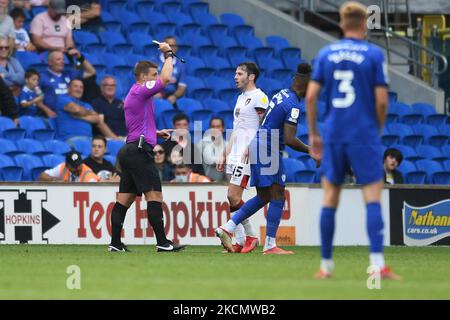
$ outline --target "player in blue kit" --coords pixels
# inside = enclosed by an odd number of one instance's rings
[[[383,250],[383,223],[380,202],[383,185],[382,148],[380,135],[384,124],[388,100],[388,75],[383,53],[380,49],[364,40],[367,32],[367,7],[357,2],[351,1],[342,5],[340,9],[341,27],[344,33],[344,39],[323,48],[316,58],[311,82],[308,88],[306,100],[309,132],[309,142],[312,155],[322,159],[322,185],[324,192],[323,206],[320,219],[321,245],[321,266],[315,277],[322,279],[331,277],[334,266],[332,258],[332,241],[335,225],[335,214],[344,177],[346,171],[351,168],[357,179],[357,183],[363,185],[362,190],[367,212],[367,227],[370,243],[370,264],[377,267],[382,278],[399,279],[384,263]],[[322,87],[325,91],[325,100],[327,107],[325,115],[323,143],[317,132],[316,122],[317,100]]]
[[[299,64],[291,89],[283,89],[273,97],[266,112],[260,128],[250,145],[248,154],[251,166],[251,185],[257,187],[257,195],[244,204],[225,225],[216,229],[216,234],[220,239],[222,244],[228,251],[233,252],[232,235],[237,225],[254,214],[265,205],[270,202],[267,215],[266,238],[263,254],[290,254],[294,252],[284,250],[276,246],[276,235],[280,221],[284,204],[285,174],[281,153],[285,144],[297,151],[308,153],[310,148],[296,137],[297,125],[303,100],[310,77],[311,67],[307,64]]]

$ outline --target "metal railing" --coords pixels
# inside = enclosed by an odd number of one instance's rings
[[[400,35],[391,30],[380,25],[378,31],[383,32],[384,36],[396,39],[408,46],[411,50],[409,55],[401,52],[389,46],[383,46],[386,51],[406,60],[412,69],[412,74],[420,78],[421,72],[421,68],[427,69],[432,76],[432,86],[437,88],[439,83],[439,75],[443,74],[448,69],[448,62],[446,57],[442,54],[428,47],[424,46],[420,43],[409,38]],[[299,20],[301,23],[305,23],[305,13],[308,13],[325,21],[339,28],[340,28],[339,23],[325,15],[316,11],[315,6],[316,0],[287,0],[291,3],[299,7]],[[424,64],[420,59],[422,52],[426,52],[431,58],[431,64]],[[332,2],[327,0],[320,0],[320,3],[328,5],[338,11],[339,11],[339,6]],[[370,38],[369,42],[374,42]]]

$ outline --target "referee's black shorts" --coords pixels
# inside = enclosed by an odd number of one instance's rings
[[[149,191],[162,191],[161,182],[158,171],[155,165],[154,160],[153,148],[149,144],[145,143],[142,149],[139,149],[137,141],[132,143],[128,143],[120,149],[117,159],[121,168],[121,176],[119,190],[120,193],[132,193],[138,195],[138,196]]]

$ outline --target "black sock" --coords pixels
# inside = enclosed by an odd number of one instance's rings
[[[128,208],[124,206],[118,202],[116,202],[113,208],[111,215],[112,235],[111,244],[113,245],[117,245],[121,244],[121,233],[126,214]]]
[[[162,203],[157,201],[147,201],[147,210],[148,218],[149,222],[153,229],[157,240],[157,245],[164,245],[167,241],[164,228],[164,222],[162,208]]]

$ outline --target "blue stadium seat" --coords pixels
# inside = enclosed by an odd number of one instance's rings
[[[184,43],[187,43],[197,50],[197,48],[203,46],[210,45],[212,44],[210,38],[202,35],[198,35],[186,34],[182,37]]]
[[[224,101],[217,99],[211,98],[209,99],[205,99],[203,102],[204,109],[214,111],[212,112],[217,113],[221,111],[228,111],[232,110]]]
[[[104,22],[103,25],[104,26],[106,31],[110,32],[119,33],[119,35],[122,31],[122,25],[119,21],[115,20],[113,21]]]
[[[420,145],[416,147],[416,151],[418,155],[426,159],[438,159],[444,157],[439,149],[439,148],[431,146],[432,145]]]
[[[73,34],[73,38],[76,44],[77,44],[83,47],[88,44],[97,43],[99,43],[99,41],[98,37],[94,33],[86,31],[74,31]]]
[[[439,132],[437,128],[433,126],[426,124],[421,124],[414,126],[414,131],[418,134],[424,135],[424,139],[425,143],[426,143],[439,148],[448,143],[449,137]]]
[[[450,159],[443,161],[443,167],[445,170],[450,172]]]
[[[445,156],[449,158],[450,158],[450,145],[444,145],[446,146],[442,146],[441,148],[443,156]]]
[[[116,18],[109,12],[105,10],[101,10],[101,17],[103,24],[114,21],[116,21]]]
[[[100,33],[99,37],[100,37],[102,43],[106,45],[109,49],[112,49],[115,45],[120,44],[127,44],[127,42],[123,35],[119,33],[110,31],[105,31],[101,33]]]
[[[25,154],[19,154],[14,157],[14,159],[17,165],[23,168],[24,171],[23,176],[23,180],[26,181],[32,181],[33,179],[32,174],[32,170],[36,168],[43,167],[44,167],[42,160],[38,157],[33,155]]]
[[[239,39],[238,44],[247,48],[248,52],[252,52],[255,49],[260,47],[264,47],[264,46],[260,39],[256,37],[252,36],[244,36]]]
[[[199,24],[202,25],[203,28],[206,29],[211,25],[218,24],[219,22],[217,18],[213,15],[212,14],[198,11],[199,12],[192,12],[191,15],[194,21]]]
[[[24,70],[28,69],[30,65],[37,64],[39,64],[43,62],[38,54],[34,52],[24,51],[16,51],[15,56],[19,61],[24,69]]]
[[[105,155],[104,158],[104,159],[108,161],[114,166],[116,162],[116,156],[109,155]]]
[[[18,154],[23,152],[19,151],[16,145],[13,141],[6,139],[0,138],[0,154],[6,154],[10,156],[13,156],[17,154]]]
[[[254,29],[252,26],[248,25],[238,25],[228,30],[230,34],[230,35],[234,36],[238,41],[242,37],[254,36]]]
[[[195,77],[191,76],[186,76],[185,79],[187,86],[187,94],[190,95],[193,90],[205,88],[205,85],[202,79],[200,78]]]
[[[410,161],[406,160],[403,160],[399,166],[398,169],[402,174],[404,178],[410,172],[418,171],[414,163]]]
[[[4,154],[0,154],[0,168],[1,168],[9,166],[14,166],[16,165],[13,159],[9,156]]]
[[[438,172],[444,172],[444,170],[441,165],[437,162],[432,160],[420,160],[416,162],[416,165],[418,169],[427,173],[427,183],[433,183],[433,175]]]
[[[432,179],[431,183],[433,184],[442,185],[450,185],[450,172],[437,172],[433,174],[431,179]]]
[[[73,144],[75,150],[82,154],[83,158],[84,158],[90,155],[91,151],[91,141],[85,140],[75,140]]]
[[[230,83],[231,82],[221,77],[213,76],[206,79],[205,80],[205,84],[207,88],[209,88],[213,89],[216,95],[222,90],[227,89],[233,89],[233,88],[230,84]]]
[[[209,4],[204,2],[196,1],[198,0],[186,1],[187,0],[183,1],[183,7],[184,11],[190,13],[192,17],[193,16],[199,13],[208,13],[209,11]]]
[[[71,151],[71,149],[69,145],[63,141],[57,140],[49,140],[44,142],[44,145],[47,151],[49,151],[55,154],[58,154],[62,155],[67,153],[67,152]]]
[[[197,55],[204,60],[213,57],[217,57],[219,52],[219,47],[215,45],[203,45],[196,48]]]
[[[7,166],[0,169],[0,177],[2,181],[22,181],[23,176],[24,172],[23,168],[22,168],[18,166]]]
[[[399,150],[402,154],[405,160],[414,161],[419,160],[424,158],[422,157],[417,155],[417,153],[414,148],[411,147],[406,145],[396,144],[389,147]]]
[[[152,29],[155,30],[157,25],[163,23],[168,22],[170,21],[166,15],[162,13],[154,11],[141,11],[137,12],[143,20],[151,24],[152,25]]]
[[[414,171],[412,172],[408,172],[404,177],[404,181],[408,184],[425,184],[427,180],[427,173],[423,171]]]
[[[18,150],[24,152],[22,153],[34,154],[40,156],[45,154],[49,154],[50,152],[46,150],[43,144],[39,141],[32,139],[21,139],[16,142],[17,148]]]
[[[125,144],[123,141],[113,140],[108,140],[107,143],[107,150],[106,150],[109,155],[117,156],[117,155],[119,151],[124,145]]]
[[[133,12],[125,11],[120,13],[120,20],[122,24],[122,32],[124,33],[128,32],[129,29],[131,25],[143,22],[147,22],[145,21],[143,21],[141,17],[137,14]]]
[[[247,60],[247,51],[246,47],[242,46],[235,46],[231,47],[228,47],[225,51],[225,53],[229,60],[232,66],[236,66],[240,63]]]
[[[201,36],[202,34],[202,27],[200,24],[196,23],[192,22],[194,23],[183,24],[185,25],[179,26],[177,28],[177,32],[179,36],[183,38],[187,36],[190,37],[194,37]]]
[[[274,72],[274,70],[283,69],[284,69],[284,67],[283,63],[279,60],[271,58],[262,58],[257,61],[259,66],[261,66],[261,70],[262,74],[264,71],[266,74],[270,74]]]
[[[155,4],[153,0],[129,0],[128,3],[128,9],[130,9],[135,12],[138,13],[142,11],[154,11],[155,7]]]
[[[177,105],[179,110],[184,113],[190,116],[193,111],[202,110],[203,110],[203,107],[200,101],[195,100],[190,98],[181,98],[177,100]]]
[[[234,84],[235,71],[236,71],[237,64],[236,63],[235,67],[223,68],[216,70],[216,71],[215,75],[221,77],[230,81]]]
[[[169,22],[163,22],[152,26],[154,31],[154,35],[156,39],[161,40],[163,40],[167,35],[171,35],[175,34],[177,26],[175,23]]]
[[[60,164],[64,162],[65,162],[65,158],[63,155],[57,154],[48,154],[41,157],[44,167],[45,166],[51,168],[55,167]]]
[[[194,74],[196,78],[205,79],[209,77],[214,76],[216,73],[216,69],[208,67],[203,67],[205,68],[200,68],[196,69]]]
[[[205,58],[204,61],[207,66],[210,66],[216,69],[216,70],[221,69],[227,68],[231,68],[230,62],[227,59],[219,57],[210,56]]]
[[[31,9],[31,15],[34,17],[39,14],[43,12],[45,12],[49,9],[47,8],[49,7],[41,5],[43,6],[32,6]]]
[[[282,60],[286,69],[297,70],[297,66],[301,61],[301,50],[297,48],[295,48],[289,47],[291,48],[287,48],[281,49],[279,53]]]
[[[293,80],[294,74],[295,73],[291,70],[282,68],[284,69],[274,69],[270,72],[269,76],[274,79],[277,80],[283,84],[283,87],[290,87],[291,84]]]
[[[257,47],[259,48],[255,48],[250,54],[254,57],[256,61],[258,61],[263,58],[273,58],[275,52],[273,48],[269,47]]]
[[[278,91],[283,88],[283,87],[282,83],[277,80],[265,77],[259,77],[257,81],[257,86],[266,93],[274,91]]]
[[[126,11],[126,1],[116,0],[114,1],[108,1],[108,4],[107,9],[112,15],[116,17],[120,16],[120,13],[124,11]]]
[[[239,45],[238,44],[238,43],[234,37],[227,36],[223,36],[221,37],[211,37],[211,39],[212,43],[220,48],[221,52],[221,53],[225,53],[227,48],[235,46]]]
[[[406,114],[410,114],[412,111],[409,105],[403,103],[398,102],[389,104],[388,109],[387,118],[396,121]]]
[[[398,94],[396,92],[390,91],[388,93],[389,99],[389,103],[393,103],[397,102]]]
[[[232,129],[233,127],[234,116],[233,111],[229,110],[227,111],[220,111],[215,113],[215,117],[216,116],[222,119],[223,119],[225,126],[226,129]]]
[[[154,107],[155,117],[158,117],[163,111],[168,110],[173,110],[174,108],[173,106],[168,100],[164,99],[154,99]]]
[[[413,126],[420,124],[424,121],[424,116],[420,114],[414,113],[409,113],[411,114],[404,115],[400,117],[400,122],[408,125]]]
[[[182,6],[181,3],[175,1],[171,1],[169,2],[165,2],[164,5],[156,5],[156,8],[159,9],[169,17],[171,17],[178,13],[181,13]],[[174,20],[176,20],[175,17]]]
[[[195,72],[197,69],[205,67],[205,64],[203,60],[197,57],[191,56],[185,58],[189,63],[186,64],[186,68],[187,74],[191,75],[195,74]]]
[[[200,88],[191,91],[189,97],[194,99],[197,100],[202,101],[206,99],[211,98],[214,96],[214,90],[207,88]]]
[[[190,15],[180,12],[171,14],[170,15],[171,20],[174,21],[178,28],[183,28],[183,26],[193,24],[194,22]],[[169,14],[165,14],[169,16]]]
[[[436,127],[439,127],[446,124],[448,119],[448,116],[444,114],[434,114],[426,116],[426,123]]]
[[[142,21],[138,22],[135,22],[128,25],[127,28],[126,32],[128,36],[131,33],[136,32],[148,35],[150,35],[152,30],[151,24],[147,22],[143,22]]]
[[[100,43],[97,43],[93,44],[89,44],[85,46],[84,51],[88,52],[89,54],[94,55],[97,57],[100,57],[107,52],[108,48],[107,48],[106,44]],[[104,62],[99,59],[96,59],[102,64]],[[96,63],[91,61],[91,63],[96,64]]]
[[[242,25],[245,24],[245,20],[239,15],[232,13],[224,13],[220,15],[220,19],[222,23],[231,27],[234,27],[238,25]]]
[[[285,38],[277,35],[273,35],[271,36],[267,36],[266,38],[266,42],[267,46],[274,48],[275,52],[277,52],[277,53],[282,49],[290,47],[289,41]]]
[[[420,114],[424,116],[425,117],[427,116],[436,114],[436,110],[435,110],[434,106],[431,105],[426,103],[422,103],[418,102],[420,103],[413,103],[411,106],[413,114],[414,113]]]
[[[237,100],[237,99],[239,92],[237,89],[233,89],[229,88],[231,89],[224,89],[220,90],[216,95],[216,98],[222,100],[227,103],[230,107],[234,107]]]
[[[118,44],[114,45],[111,49],[112,53],[122,56],[127,56],[127,55],[135,53],[133,44],[123,43],[125,44]]]
[[[115,54],[111,53],[106,53],[103,55],[104,61],[105,61],[107,65],[107,69],[111,72],[115,66],[127,66],[126,60],[120,55]]]

